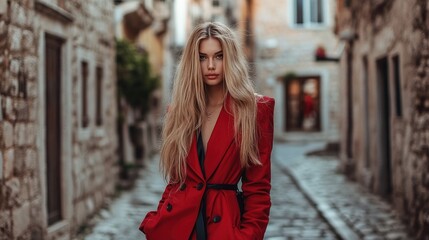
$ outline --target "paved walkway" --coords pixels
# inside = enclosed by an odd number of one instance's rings
[[[325,143],[293,143],[283,144],[277,143],[273,151],[273,161],[281,166],[284,172],[291,176],[302,191],[336,232],[341,239],[414,239],[407,234],[406,228],[390,205],[378,197],[370,193],[356,183],[349,181],[341,174],[336,171],[339,163],[337,157],[327,157],[305,156],[305,153],[323,148]]]
[[[405,229],[388,204],[367,192],[356,184],[348,181],[340,174],[335,171],[339,161],[331,157],[308,157],[304,154],[312,150],[320,149],[325,145],[321,143],[294,143],[282,144],[278,143],[274,146],[272,165],[272,205],[269,225],[267,229],[265,240],[298,239],[413,239],[406,234]],[[142,171],[134,189],[123,193],[113,201],[109,208],[101,211],[97,216],[89,221],[89,227],[85,233],[75,238],[75,240],[124,240],[145,239],[144,235],[137,230],[141,220],[149,210],[155,209],[165,185],[158,171],[158,160],[155,158],[146,162],[146,166]]]

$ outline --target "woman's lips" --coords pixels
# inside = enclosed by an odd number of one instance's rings
[[[212,80],[216,79],[219,75],[220,74],[210,74],[206,75],[206,78],[210,80]]]

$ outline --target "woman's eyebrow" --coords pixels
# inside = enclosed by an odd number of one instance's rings
[[[217,52],[213,55],[217,55],[223,53],[223,50],[221,50]],[[199,52],[200,55],[208,55],[205,53]]]

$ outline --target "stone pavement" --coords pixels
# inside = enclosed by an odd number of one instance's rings
[[[132,240],[145,239],[145,235],[138,230],[141,221],[148,211],[156,209],[160,197],[165,186],[165,184],[158,170],[158,159],[155,157],[145,162],[144,169],[141,170],[140,175],[135,184],[135,187],[131,190],[122,192],[120,196],[114,200],[108,209],[101,210],[99,214],[89,221],[87,230],[73,240]]]
[[[273,149],[272,172],[272,205],[269,225],[264,239],[274,240],[287,239],[387,239],[413,239],[406,234],[405,227],[396,217],[388,204],[368,193],[356,184],[345,180],[343,176],[335,171],[338,162],[335,158],[319,157],[307,157],[304,153],[317,149],[322,149],[325,143],[277,143]],[[165,185],[158,171],[158,160],[155,156],[153,159],[146,162],[146,166],[141,172],[141,177],[137,180],[135,188],[130,191],[124,192],[110,204],[109,209],[104,209],[95,217],[89,221],[89,226],[86,231],[74,240],[124,240],[145,239],[144,235],[138,231],[138,227],[141,220],[149,210],[155,209]]]
[[[318,210],[321,215],[330,225],[341,239],[414,239],[407,232],[406,226],[401,221],[395,212],[388,203],[376,196],[370,193],[356,183],[347,180],[344,175],[338,173],[337,168],[339,163],[336,157],[305,156],[306,152],[322,149],[325,144],[321,142],[313,143],[289,143],[285,144],[277,143],[274,148],[273,153],[273,162],[280,165],[285,172],[292,177],[301,190]]]
[[[330,229],[330,227],[318,213],[316,209],[311,204],[289,176],[283,172],[277,163],[273,161],[272,164],[272,188],[271,193],[272,201],[272,205],[270,213],[270,221],[264,238],[268,240],[301,239],[337,239],[335,232]]]

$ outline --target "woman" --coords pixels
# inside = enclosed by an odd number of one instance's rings
[[[149,212],[141,223],[140,228],[149,240],[228,239],[263,239],[268,222],[271,203],[270,198],[270,157],[273,139],[273,119],[274,99],[256,95],[248,76],[248,70],[244,56],[232,31],[221,23],[206,23],[197,26],[191,34],[184,50],[182,58],[179,64],[173,90],[172,101],[166,116],[161,149],[161,169],[168,183],[156,211]],[[236,195],[237,184],[243,175],[242,188],[244,195],[244,209],[241,214]]]

